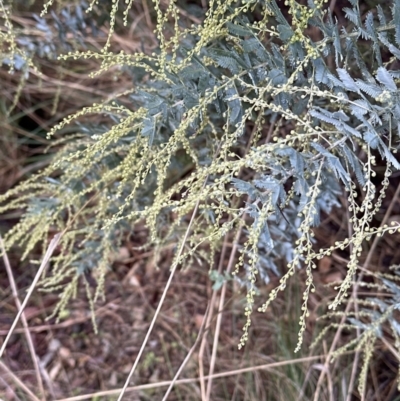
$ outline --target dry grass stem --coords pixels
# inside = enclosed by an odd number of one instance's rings
[[[207,322],[204,318],[200,328],[196,339],[194,344],[193,345],[190,349],[175,375],[168,388],[162,400],[162,401],[166,401],[172,389],[179,377],[187,363],[190,359],[197,346],[205,333],[206,327],[205,323]],[[210,305],[208,305],[207,309],[205,314],[207,315],[209,311],[210,307]]]
[[[211,358],[210,363],[209,375],[210,379],[208,382],[206,396],[204,401],[208,401],[210,400],[212,385],[212,379],[214,371],[217,354],[219,337],[225,301],[227,282],[225,282],[222,287],[219,303],[218,312],[215,331]],[[240,238],[242,231],[240,226],[237,231],[233,247],[231,250],[229,261],[226,270],[228,274],[231,272],[234,265],[236,254],[239,244]],[[242,220],[243,221],[247,215],[244,213]]]
[[[30,331],[29,330],[28,323],[26,318],[25,313],[21,313],[21,319],[22,323],[25,337],[27,342],[29,351],[33,364],[35,370],[36,378],[38,386],[42,399],[44,399],[45,395],[41,374],[38,360]],[[0,248],[3,255],[3,259],[6,270],[9,280],[12,292],[17,309],[19,312],[22,308],[22,306],[18,296],[18,290],[15,282],[14,277],[7,253],[5,249],[2,237],[0,235]]]
[[[117,401],[121,401],[132,377],[137,367],[141,357],[143,353],[160,312],[173,278],[179,263],[180,258],[184,250],[185,245],[187,240],[199,206],[199,200],[197,202],[191,216],[191,218],[175,260],[170,272],[169,277],[161,297],[154,315],[151,322],[148,330],[139,351],[134,364],[131,369],[126,380],[125,384],[122,389]],[[208,176],[203,183],[203,189],[207,182]]]
[[[41,401],[16,375],[1,361],[0,362],[0,368],[4,370],[10,377],[21,390],[25,392],[28,397],[33,401]]]
[[[204,353],[206,348],[207,342],[207,338],[208,330],[203,337],[202,340],[199,351],[198,359],[199,367],[199,373],[201,394],[202,400],[206,400],[206,390],[204,376]],[[207,328],[209,328],[211,324],[213,317],[213,310],[214,312],[217,296],[217,290],[213,290],[210,302],[210,307],[208,308],[208,312],[205,316],[204,320]],[[219,260],[218,270],[218,274],[221,274],[224,265],[225,255],[227,250],[228,244],[228,238],[226,237],[224,241]]]
[[[59,233],[54,236],[49,245],[45,254],[42,262],[34,278],[26,296],[9,331],[4,341],[0,350],[0,358],[1,358],[7,345],[22,314],[42,274],[42,273],[46,267],[48,262],[51,257],[61,238],[62,234],[63,233]]]
[[[245,373],[254,372],[260,370],[269,370],[288,365],[314,361],[322,358],[324,355],[319,355],[315,356],[311,356],[285,361],[271,363],[228,371],[215,374],[211,377],[207,375],[204,376],[204,380],[217,379],[238,375]],[[120,394],[121,389],[101,391],[84,395],[60,399],[55,401],[80,401],[90,399],[96,397],[106,396],[111,395],[109,396]],[[154,389],[160,387],[169,386],[172,381],[162,381],[162,382],[139,385],[125,388],[125,393],[135,391]],[[190,378],[186,379],[180,379],[175,381],[175,385],[182,384],[186,384],[199,382],[201,378]],[[352,354],[352,351],[343,354]]]

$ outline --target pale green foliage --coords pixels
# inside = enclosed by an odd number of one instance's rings
[[[394,340],[394,345],[398,351],[400,348],[400,325],[395,315],[396,311],[400,305],[400,286],[398,285],[400,280],[399,265],[394,265],[390,267],[392,273],[378,273],[366,272],[367,278],[375,278],[374,282],[368,282],[365,280],[357,285],[363,287],[378,290],[386,295],[381,298],[373,297],[355,300],[359,308],[357,312],[346,312],[347,321],[346,328],[350,330],[360,329],[360,335],[334,352],[333,356],[338,357],[344,352],[350,349],[355,349],[363,352],[364,358],[358,389],[361,395],[364,391],[366,382],[366,372],[369,362],[373,355],[374,345],[378,339],[383,337],[383,327],[387,322]],[[315,346],[324,336],[329,329],[338,327],[337,323],[330,323],[323,330],[311,346]],[[345,313],[338,311],[320,317],[322,318],[329,318],[342,317]]]
[[[0,23],[5,29],[0,30],[0,64],[7,64],[9,67],[10,73],[13,73],[15,69],[19,69],[29,59],[26,53],[22,50],[18,46],[15,34],[12,23],[10,17],[10,8],[1,0],[0,3]]]
[[[195,257],[213,268],[213,258],[226,237],[233,238],[238,229],[245,233],[234,273],[247,288],[245,312],[247,319],[240,345],[245,345],[255,303],[257,276],[267,283],[269,273],[280,274],[278,260],[286,260],[286,271],[259,311],[264,311],[301,267],[306,270],[306,278],[297,350],[301,345],[306,323],[308,296],[314,290],[313,273],[317,260],[337,249],[349,249],[348,271],[330,308],[334,310],[345,300],[356,273],[363,246],[373,235],[396,231],[398,227],[370,228],[373,217],[380,209],[393,170],[400,166],[393,154],[397,152],[400,121],[399,87],[400,71],[395,69],[395,61],[400,58],[400,2],[396,1],[386,10],[378,8],[376,17],[370,12],[363,21],[356,0],[345,11],[352,27],[340,32],[332,16],[322,10],[322,1],[309,1],[307,7],[289,0],[292,24],[285,19],[275,1],[211,1],[202,24],[185,27],[176,2],[170,1],[166,7],[154,0],[159,50],[153,53],[115,54],[109,51],[112,34],[101,52],[70,53],[60,58],[93,58],[102,62],[96,75],[117,66],[128,72],[146,74],[151,78],[143,85],[127,90],[110,101],[83,109],[54,127],[49,137],[76,120],[83,121],[86,115],[97,114],[110,117],[110,126],[77,127],[80,137],[66,144],[49,167],[1,197],[0,212],[23,208],[27,210],[20,221],[6,236],[7,247],[18,244],[24,247],[24,258],[39,243],[45,246],[49,233],[66,229],[52,267],[52,274],[42,282],[46,290],[62,289],[61,310],[76,290],[77,275],[92,269],[99,280],[95,300],[100,296],[112,254],[138,222],[145,222],[150,232],[149,245],[159,248],[168,243],[180,243],[195,205],[200,205],[184,254],[176,262],[187,265]],[[313,227],[319,225],[321,212],[329,213],[343,191],[347,191],[353,235],[327,249],[315,250]],[[366,361],[370,359],[377,323],[387,319],[392,304],[366,329],[362,344],[366,344]],[[378,153],[388,166],[379,194],[372,181]],[[304,33],[309,24],[318,28],[322,40],[315,41]],[[112,0],[111,33],[121,2]],[[365,42],[373,47],[373,58],[365,59]],[[259,21],[252,20],[254,10],[263,18]],[[361,199],[357,200],[357,187],[361,192]]]
[[[9,115],[16,105],[19,96],[26,79],[28,68],[36,69],[29,54],[22,48],[18,44],[15,30],[11,21],[11,14],[10,7],[2,0],[0,0],[0,26],[5,27],[0,30],[0,65],[8,65],[9,73],[13,74],[15,70],[20,70],[24,72],[21,75],[14,99],[8,110]]]

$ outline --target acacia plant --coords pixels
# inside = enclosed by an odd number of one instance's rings
[[[24,209],[21,220],[4,236],[7,249],[17,244],[24,248],[24,258],[39,244],[46,250],[49,233],[63,232],[56,255],[52,258],[51,275],[42,280],[42,289],[63,292],[54,314],[62,312],[76,292],[78,282],[90,270],[98,280],[93,302],[102,295],[106,273],[110,268],[110,257],[140,222],[149,229],[148,245],[162,252],[164,245],[176,244],[172,270],[199,260],[207,269],[214,269],[214,259],[226,237],[235,241],[238,254],[233,273],[246,289],[245,315],[247,319],[238,347],[245,346],[253,313],[257,309],[263,313],[301,268],[306,273],[297,349],[301,346],[308,313],[307,303],[310,292],[314,292],[313,271],[319,259],[339,249],[348,251],[347,275],[339,286],[329,309],[340,311],[356,276],[361,255],[371,237],[397,231],[398,224],[375,228],[372,221],[381,208],[392,172],[400,167],[395,155],[399,146],[400,112],[399,70],[400,50],[400,0],[361,15],[358,0],[350,0],[350,7],[344,9],[348,24],[341,27],[321,0],[308,0],[307,6],[292,0],[286,0],[287,15],[275,0],[210,0],[199,24],[189,25],[176,1],[152,2],[159,47],[153,53],[116,54],[109,50],[116,19],[121,15],[127,25],[132,2],[113,0],[110,12],[110,34],[102,51],[71,52],[61,55],[60,59],[93,58],[100,63],[95,75],[117,67],[132,78],[132,87],[110,99],[78,111],[55,126],[47,135],[60,147],[49,166],[0,197],[0,212]],[[360,337],[348,345],[366,349],[363,376],[381,327],[389,322],[400,350],[400,327],[392,313],[399,305],[400,288],[395,284],[396,274],[384,276],[383,286],[394,296],[379,302],[379,311],[373,308],[374,300],[360,300],[366,309],[356,318],[349,311],[346,326],[360,329]],[[314,240],[314,227],[319,226],[321,213],[330,213],[346,192],[353,234],[327,248],[319,249]],[[280,284],[263,300],[256,299],[257,286],[268,281],[271,274],[280,276]],[[374,182],[377,160],[385,166],[384,179],[378,187]],[[76,134],[72,138],[58,134],[64,127],[75,123]],[[96,125],[83,123],[89,115],[96,115],[109,122]],[[94,0],[86,7],[89,14],[97,4]],[[50,0],[44,7],[45,14],[52,5]],[[18,57],[17,48],[11,47],[10,52]],[[363,392],[364,379],[358,389]]]

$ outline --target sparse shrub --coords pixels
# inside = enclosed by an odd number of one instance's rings
[[[188,266],[196,260],[212,271],[215,257],[225,238],[237,238],[239,253],[233,274],[246,288],[245,324],[239,346],[245,345],[255,306],[257,286],[269,281],[270,273],[280,275],[280,282],[258,310],[265,311],[300,268],[307,271],[297,349],[301,346],[306,323],[308,294],[314,291],[313,272],[317,260],[339,249],[348,251],[347,273],[329,309],[336,311],[345,301],[357,272],[360,258],[368,240],[400,229],[399,223],[374,228],[373,218],[380,211],[392,172],[400,167],[396,157],[400,123],[399,61],[400,57],[400,1],[394,1],[385,8],[380,6],[361,17],[358,1],[350,0],[351,6],[344,9],[348,25],[340,27],[321,1],[309,0],[307,6],[288,0],[288,16],[284,16],[276,1],[210,1],[202,23],[189,25],[175,2],[154,2],[155,32],[160,47],[152,53],[116,54],[109,51],[116,17],[121,13],[127,23],[130,3],[121,11],[122,2],[113,0],[110,16],[110,36],[102,51],[69,52],[59,58],[92,58],[101,62],[97,74],[116,68],[131,76],[135,85],[106,102],[82,109],[55,126],[49,133],[49,139],[67,125],[78,122],[73,140],[63,139],[65,146],[55,156],[50,166],[0,197],[0,212],[23,208],[25,212],[20,222],[7,233],[5,241],[8,248],[16,244],[24,248],[24,258],[39,244],[45,249],[49,232],[63,232],[58,251],[52,262],[52,275],[43,280],[42,287],[45,291],[62,290],[62,297],[54,313],[62,312],[76,291],[78,281],[88,271],[93,272],[98,284],[93,303],[101,296],[106,274],[110,267],[110,257],[139,222],[144,222],[149,230],[148,246],[161,250],[165,244],[177,244],[173,266]],[[383,324],[389,322],[399,350],[400,325],[392,315],[398,304],[397,274],[385,276],[381,285],[393,296],[385,301],[358,300],[366,308],[355,317],[348,312],[347,327],[359,327],[362,336],[342,349],[354,346],[366,350],[359,390],[364,391],[366,367]],[[347,196],[353,235],[325,249],[317,249],[312,228],[320,224],[321,214],[340,206],[339,198],[344,192]],[[109,124],[85,125],[85,117],[94,114],[109,117]],[[386,166],[380,186],[373,183],[378,161]],[[11,46],[15,56],[20,54]]]

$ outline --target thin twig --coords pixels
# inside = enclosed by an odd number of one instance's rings
[[[44,400],[45,394],[40,369],[31,334],[29,330],[27,320],[24,312],[21,315],[21,319],[24,331],[24,334],[27,342],[30,355],[34,366],[36,378],[39,390],[42,397]],[[18,290],[14,278],[12,270],[8,256],[5,249],[3,240],[0,234],[0,249],[3,255],[3,260],[6,270],[10,284],[15,303],[18,311],[22,310],[22,306],[18,296]]]

